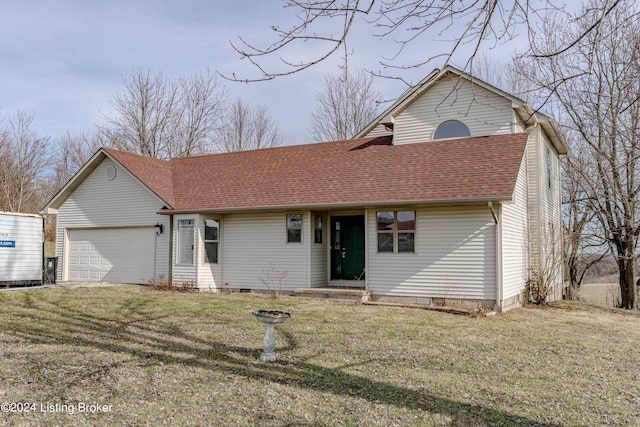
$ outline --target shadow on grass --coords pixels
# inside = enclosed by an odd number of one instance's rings
[[[374,404],[385,404],[449,416],[453,419],[453,424],[458,425],[459,420],[476,425],[493,422],[498,425],[549,426],[558,425],[528,419],[486,406],[469,404],[437,396],[425,390],[413,390],[362,376],[344,372],[345,367],[332,369],[316,365],[305,360],[287,360],[283,358],[274,363],[265,363],[258,360],[260,338],[255,348],[235,346],[195,336],[188,333],[178,324],[161,322],[162,316],[149,314],[144,302],[129,303],[122,307],[126,313],[118,316],[98,316],[69,307],[37,304],[16,310],[5,330],[13,330],[15,335],[33,344],[82,346],[107,352],[125,354],[137,358],[141,366],[157,365],[161,362],[165,364],[188,365],[217,371],[224,370],[232,374],[255,380],[267,381],[291,387],[298,387],[338,395],[367,400]],[[277,332],[279,341],[278,352],[283,353],[296,349],[298,344],[294,336],[282,328]],[[94,374],[90,368],[85,375]],[[115,364],[105,369],[118,368]],[[365,367],[368,361],[361,361]]]

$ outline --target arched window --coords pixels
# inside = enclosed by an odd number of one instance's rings
[[[470,132],[468,128],[465,124],[460,121],[456,120],[448,120],[443,122],[439,125],[434,133],[433,140],[440,139],[466,137],[470,136]]]

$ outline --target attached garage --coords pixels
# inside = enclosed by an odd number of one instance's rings
[[[134,228],[69,229],[68,233],[67,280],[74,281],[98,281],[147,284],[154,276],[154,256],[155,232],[153,227],[138,227]]]

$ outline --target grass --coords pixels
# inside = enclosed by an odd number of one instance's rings
[[[524,308],[491,318],[473,318],[414,309],[368,306],[284,297],[277,301],[255,294],[200,294],[159,292],[139,286],[0,292],[0,402],[37,403],[35,413],[0,413],[0,425],[43,425],[152,426],[160,425],[353,426],[565,426],[640,425],[640,315],[601,309],[579,303],[564,303],[544,308]],[[252,309],[278,309],[292,312],[292,318],[276,327],[278,361],[269,364],[259,359],[264,328],[251,314]],[[77,409],[79,403],[110,405],[109,413],[40,412],[40,406]]]
[[[578,300],[591,304],[607,307],[614,307],[619,303],[620,297],[620,289],[618,283],[594,283],[592,284],[582,284],[578,292]]]

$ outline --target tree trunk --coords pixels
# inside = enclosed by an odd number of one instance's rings
[[[636,288],[634,280],[634,259],[631,255],[630,257],[622,257],[618,258],[619,277],[619,281],[621,297],[619,307],[626,309],[634,309],[636,304]]]
[[[578,269],[575,264],[568,264],[566,271],[568,271],[569,281],[569,286],[565,290],[565,300],[572,300],[576,299],[576,293],[579,288],[578,279]]]

